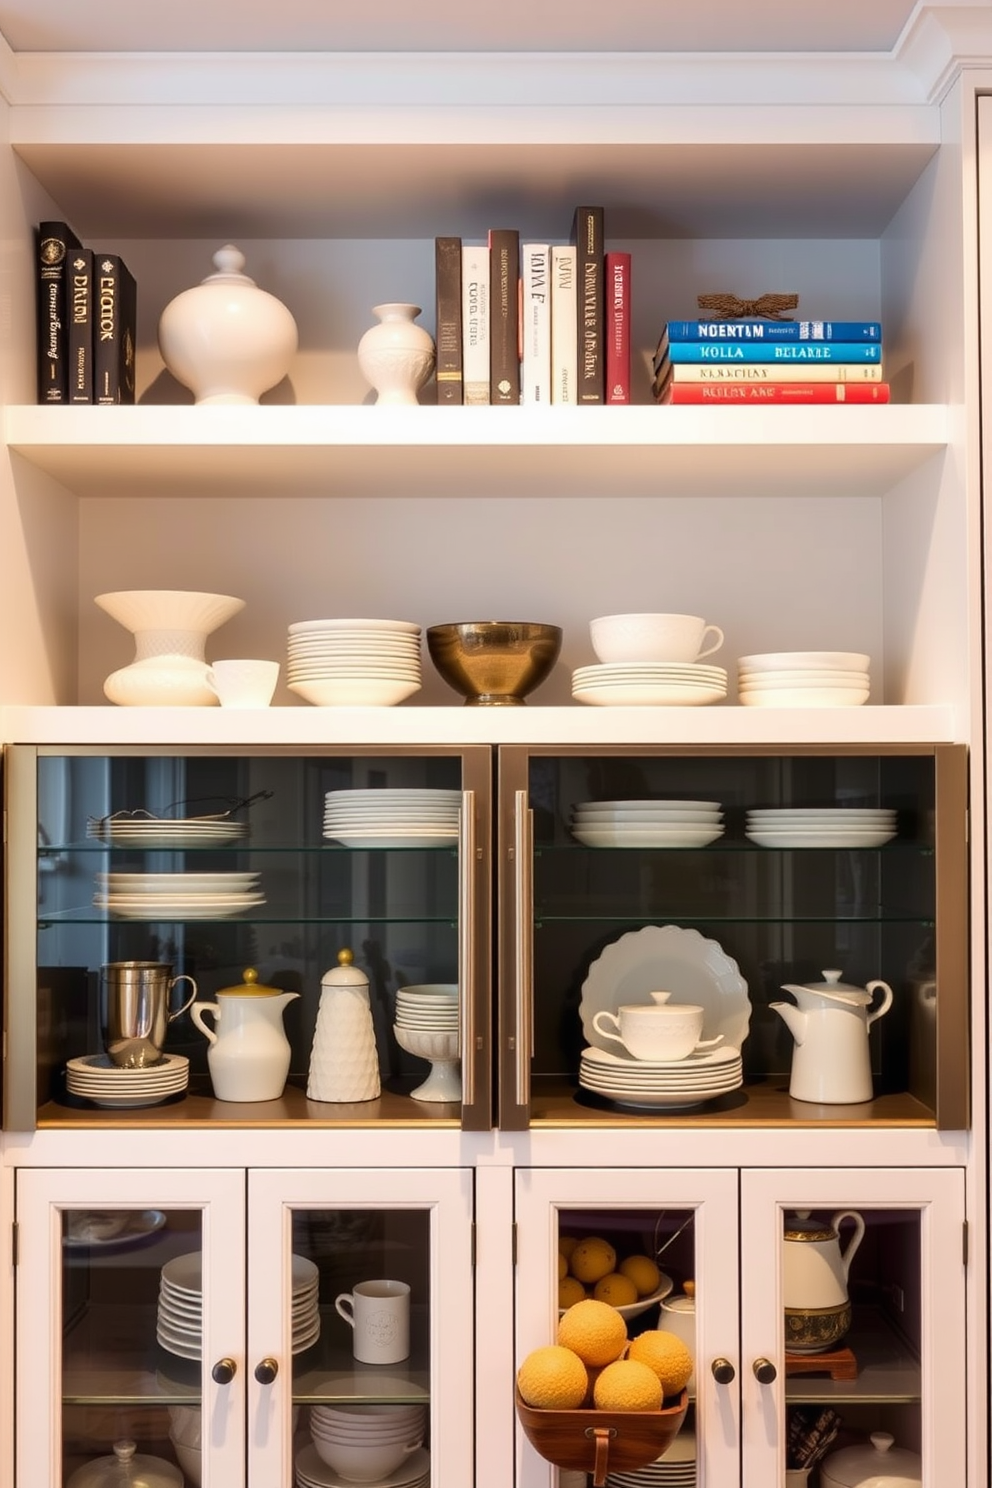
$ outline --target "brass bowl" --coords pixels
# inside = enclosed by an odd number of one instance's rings
[[[646,1466],[664,1454],[681,1428],[687,1413],[688,1398],[686,1390],[664,1402],[660,1411],[614,1412],[583,1408],[572,1410],[541,1410],[526,1406],[517,1388],[515,1394],[516,1411],[527,1438],[543,1458],[560,1468],[593,1474],[594,1484],[601,1488],[609,1471],[631,1471]]]
[[[562,632],[559,627],[540,623],[501,621],[479,621],[436,625],[428,628],[426,634],[429,655],[440,676],[465,698],[466,706],[517,706],[550,675],[561,649]]]

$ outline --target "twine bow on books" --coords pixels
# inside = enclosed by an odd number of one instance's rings
[[[697,295],[697,302],[699,309],[725,319],[745,317],[754,318],[783,319],[785,311],[792,310],[798,306],[799,296],[795,294],[765,294],[753,300],[743,300],[731,294],[719,294]]]

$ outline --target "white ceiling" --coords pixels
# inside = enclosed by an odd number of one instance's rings
[[[228,0],[171,0],[161,5],[152,0],[0,0],[0,31],[15,52],[464,51],[691,52],[890,52],[915,9],[917,0],[688,0],[533,0],[380,0],[374,4],[353,4],[346,0],[260,0],[236,7]]]

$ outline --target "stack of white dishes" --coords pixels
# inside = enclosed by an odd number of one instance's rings
[[[740,1049],[729,1045],[695,1052],[680,1060],[662,1062],[639,1059],[625,1052],[616,1053],[597,1047],[586,1047],[580,1057],[579,1086],[622,1107],[632,1109],[685,1109],[697,1106],[739,1088],[744,1083]]]
[[[105,1052],[68,1059],[66,1067],[66,1088],[69,1093],[86,1099],[96,1106],[107,1108],[136,1108],[159,1104],[187,1090],[189,1076],[189,1060],[183,1055],[164,1054],[154,1063],[134,1070],[115,1066]]]
[[[247,823],[235,821],[225,816],[181,819],[157,817],[144,810],[118,812],[99,819],[91,818],[87,825],[87,836],[104,842],[110,846],[159,849],[210,848],[230,845],[243,840],[247,835]]]
[[[98,874],[94,905],[127,919],[139,920],[178,919],[224,919],[265,903],[257,872],[149,873],[130,872],[104,872]]]
[[[738,658],[738,687],[740,703],[749,706],[796,707],[858,706],[868,702],[870,656],[860,653],[803,651],[759,654]]]
[[[697,1480],[695,1434],[690,1430],[683,1430],[677,1435],[661,1457],[641,1469],[608,1473],[606,1481],[609,1488],[695,1488]]]
[[[296,622],[289,627],[287,670],[287,686],[306,701],[317,706],[392,706],[417,693],[422,684],[421,657],[421,629],[416,623],[381,619],[327,619]]]
[[[327,1405],[314,1405],[310,1411],[310,1431],[318,1455],[324,1463],[347,1478],[360,1482],[379,1482],[402,1465],[422,1447],[426,1426],[426,1406],[417,1404],[371,1404],[349,1408]]]
[[[157,1341],[168,1352],[185,1359],[197,1360],[201,1358],[202,1324],[202,1254],[197,1251],[176,1256],[161,1268],[157,1318]],[[294,1355],[303,1352],[317,1341],[321,1332],[318,1308],[319,1273],[314,1263],[305,1257],[292,1255],[292,1351]]]
[[[327,791],[325,798],[323,836],[348,847],[440,847],[458,839],[461,793],[457,790],[418,788],[370,788]]]
[[[572,696],[578,702],[602,706],[699,706],[718,702],[727,696],[727,672],[725,668],[698,662],[618,662],[609,664],[593,664],[575,668],[572,675]]]
[[[398,989],[396,996],[395,1038],[402,1049],[431,1063],[431,1073],[426,1081],[411,1092],[413,1097],[422,1100],[446,1102],[461,1100],[461,1079],[459,1061],[459,990],[457,984],[422,984]]]
[[[302,1448],[295,1458],[296,1488],[354,1488],[357,1479],[345,1477],[322,1460],[315,1445],[311,1444]],[[374,1488],[429,1488],[431,1476],[429,1451],[421,1447],[410,1454],[393,1472],[373,1478]]]
[[[830,808],[780,808],[754,809],[747,812],[745,831],[748,838],[759,846],[779,848],[827,847],[840,848],[876,848],[891,840],[897,834],[897,816],[895,810],[887,808],[834,807]]]
[[[723,833],[722,806],[717,802],[670,800],[622,800],[578,803],[572,807],[571,828],[573,836],[587,846],[608,848],[649,847],[700,848],[716,841]]]

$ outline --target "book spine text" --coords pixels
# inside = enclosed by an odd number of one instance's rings
[[[571,238],[577,249],[577,402],[581,404],[603,404],[605,396],[604,311],[603,279],[604,271],[604,212],[601,207],[578,206],[575,211]]]
[[[463,399],[461,259],[461,238],[444,236],[435,238],[436,354],[437,404],[461,404]]]
[[[521,401],[525,403],[549,403],[551,399],[551,307],[550,284],[550,244],[527,243],[521,246],[522,317]]]
[[[485,405],[490,402],[489,300],[490,290],[490,267],[488,246],[464,245],[462,251],[462,331],[463,353],[463,398],[465,404]]]
[[[605,258],[605,271],[606,331],[605,400],[607,404],[629,404],[631,400],[630,309],[631,279],[631,254],[627,252],[608,252]]]
[[[515,405],[520,403],[520,251],[519,234],[516,229],[492,229],[489,235],[490,261],[490,400],[492,404]]]
[[[551,314],[552,404],[574,404],[576,400],[577,351],[576,286],[576,249],[574,245],[553,245],[551,251]]]

